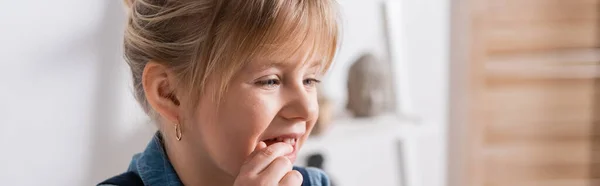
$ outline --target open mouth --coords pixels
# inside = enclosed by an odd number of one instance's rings
[[[273,138],[262,141],[265,142],[266,145],[269,146],[271,145],[279,142],[286,143],[292,146],[293,148],[295,145],[297,140],[296,138],[286,137],[276,137],[278,138]]]
[[[294,162],[296,158],[296,154],[298,149],[297,145],[298,139],[302,136],[299,134],[292,134],[288,135],[283,135],[276,137],[267,139],[262,141],[268,146],[272,145],[276,143],[285,143],[289,145],[293,148],[293,151],[285,155],[284,156],[288,158],[291,162]]]

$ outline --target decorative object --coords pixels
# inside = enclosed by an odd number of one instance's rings
[[[316,153],[311,155],[310,155],[307,160],[307,167],[313,167],[318,168],[326,172],[327,172],[324,167],[324,162],[325,160],[322,154],[320,153]],[[332,178],[330,178],[330,184],[331,186],[335,186],[337,185],[334,179]],[[331,175],[330,173],[329,175]]]
[[[363,55],[350,67],[347,84],[348,88],[348,102],[346,108],[356,117],[372,117],[394,109],[395,102],[394,97],[389,69],[387,64],[380,61],[373,55],[368,53]]]

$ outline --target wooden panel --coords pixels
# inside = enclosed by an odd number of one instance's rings
[[[455,12],[465,11],[462,7],[454,7],[454,14],[471,17],[463,20],[464,29],[453,29],[453,36],[461,36],[453,39],[452,50],[462,52],[457,54],[465,58],[453,58],[452,64],[456,63],[467,66],[451,73],[466,74],[464,78],[450,86],[462,85],[466,94],[458,97],[451,108],[460,110],[451,112],[451,118],[463,119],[452,123],[466,133],[469,141],[461,143],[468,145],[466,158],[454,158],[462,161],[467,170],[462,178],[467,181],[452,186],[600,186],[600,0],[457,0],[472,7],[464,15]]]
[[[585,180],[598,177],[594,175],[592,167],[600,165],[600,161],[597,157],[600,151],[595,145],[598,137],[594,127],[599,117],[595,114],[599,96],[597,84],[598,80],[593,78],[571,78],[544,76],[537,76],[537,78],[511,78],[511,76],[492,76],[486,78],[486,90],[483,94],[485,102],[484,113],[486,113],[484,131],[484,145],[481,156],[485,157],[483,161],[485,180],[486,185],[576,185],[588,186],[590,182]],[[539,58],[513,58],[516,60],[496,61],[496,63],[504,63],[516,66],[523,63],[558,64],[558,68],[564,70],[563,66],[574,66],[581,65],[581,60],[569,60],[558,56],[555,61]]]
[[[594,179],[553,179],[551,180],[536,180],[526,181],[504,182],[493,182],[489,183],[489,182],[485,185],[490,186],[595,186],[600,185],[600,180]]]
[[[552,142],[552,141],[575,140],[588,139],[594,135],[592,128],[600,119],[595,113],[596,105],[599,93],[597,91],[594,80],[535,80],[514,82],[510,81],[490,81],[485,96],[487,104],[485,110],[488,122],[485,128],[485,143],[502,143],[521,142],[527,140]]]
[[[573,164],[600,163],[600,160],[592,158],[592,153],[597,153],[600,149],[594,146],[594,142],[590,140],[581,140],[577,141],[549,142],[535,142],[527,141],[516,144],[510,144],[490,145],[483,151],[483,155],[490,166],[493,164],[497,166],[525,166],[561,164]]]
[[[600,77],[600,49],[577,49],[575,50],[557,50],[537,52],[527,52],[489,56],[485,63],[486,77],[500,79],[521,79],[525,78],[546,79],[566,78],[587,79]]]
[[[591,143],[585,139],[580,141],[552,143],[543,142],[514,144],[499,146],[488,146],[483,154],[485,156],[486,178],[489,182],[500,182],[504,183],[516,181],[547,180],[556,179],[586,179],[590,177],[590,165],[595,164],[599,164],[595,160],[591,158],[592,152]]]
[[[600,43],[598,39],[598,32],[597,25],[595,25],[598,20],[577,20],[573,21],[557,21],[551,22],[529,23],[525,24],[521,23],[489,23],[489,30],[486,34],[489,47],[488,49],[490,53],[504,53],[524,51],[533,51],[576,48],[584,48],[599,47]]]
[[[486,23],[485,34],[490,54],[558,49],[573,48],[591,48],[600,46],[598,23],[599,19],[598,9],[599,5],[597,0],[489,0],[489,13],[486,17]]]
[[[488,14],[485,15],[487,19],[495,23],[500,22],[520,22],[525,23],[529,22],[553,20],[555,21],[566,20],[594,20],[598,18],[598,6],[600,6],[600,1],[596,0],[492,0],[487,2],[488,8]]]

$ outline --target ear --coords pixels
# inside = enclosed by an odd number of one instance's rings
[[[150,61],[145,67],[142,76],[142,84],[146,98],[150,106],[164,119],[172,123],[178,123],[180,115],[181,115],[180,102],[176,94],[176,80],[175,76],[169,68],[154,61]]]

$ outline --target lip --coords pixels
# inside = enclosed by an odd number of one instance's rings
[[[305,134],[303,133],[286,133],[288,134],[276,135],[270,136],[262,139],[259,141],[263,141],[275,138],[294,138],[296,142],[292,145],[293,149],[292,152],[289,153],[285,155],[284,156],[289,159],[293,164],[297,158],[298,146],[300,138]]]
[[[293,138],[298,139],[305,133],[286,133],[288,134],[275,135],[269,136],[261,139],[261,141],[264,141],[269,139],[278,138]]]

